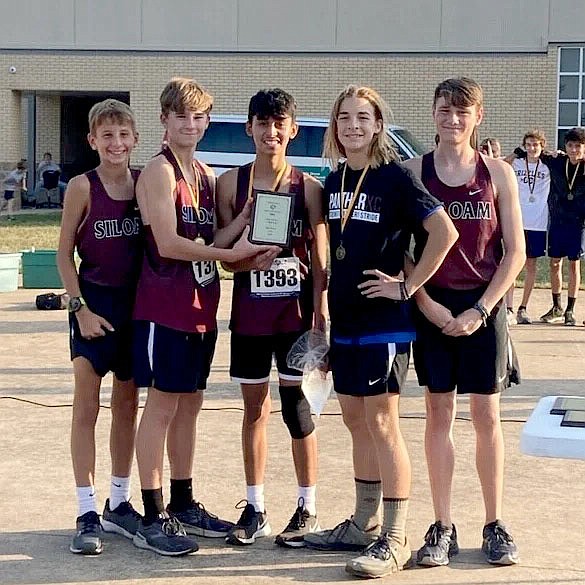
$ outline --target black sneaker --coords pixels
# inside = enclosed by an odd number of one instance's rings
[[[230,531],[234,526],[233,522],[226,521],[206,511],[205,507],[199,502],[192,501],[190,506],[185,510],[178,512],[172,510],[167,505],[167,512],[172,516],[176,517],[182,524],[187,534],[191,534],[203,537],[212,538],[225,538]]]
[[[564,314],[564,322],[565,326],[575,326],[576,324],[576,320],[574,316],[574,314],[572,310],[566,310]]]
[[[316,515],[311,515],[304,507],[304,501],[302,497],[298,499],[298,506],[283,532],[276,537],[275,543],[280,546],[294,548],[305,547],[304,537],[306,534],[313,533],[320,531],[320,527]]]
[[[99,516],[95,511],[90,511],[80,516],[76,520],[76,533],[70,545],[70,551],[75,554],[92,555],[99,555],[103,549],[103,544],[101,538],[102,527],[101,526]]]
[[[198,550],[198,546],[195,540],[187,536],[186,532],[179,521],[175,517],[170,517],[163,512],[152,524],[144,525],[144,518],[140,522],[137,531],[133,539],[134,545],[142,549],[151,550],[164,556],[181,556],[194,552]]]
[[[482,550],[486,556],[488,563],[498,565],[511,565],[519,563],[519,559],[517,547],[504,525],[500,520],[496,521],[486,525],[483,530],[483,539]]]
[[[142,517],[133,507],[129,501],[124,501],[117,506],[114,510],[110,510],[110,503],[107,498],[102,517],[102,526],[104,531],[110,533],[116,533],[132,540],[136,532],[140,521]]]
[[[245,503],[242,513],[237,523],[232,529],[226,538],[227,543],[235,545],[250,545],[254,543],[257,538],[271,535],[271,528],[268,521],[266,511],[262,512],[257,512],[252,504],[248,504],[246,500],[243,500],[236,505],[236,509],[242,509],[241,504]]]
[[[564,318],[564,312],[561,307],[553,306],[552,308],[540,317],[540,321],[553,324],[559,323],[563,322]]]
[[[450,529],[439,521],[430,526],[424,538],[425,544],[418,550],[416,561],[418,565],[425,566],[443,566],[448,564],[451,557],[459,553],[459,549],[455,525],[453,524]]]

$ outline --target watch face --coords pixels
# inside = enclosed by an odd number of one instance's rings
[[[75,312],[79,311],[83,304],[80,298],[78,297],[73,297],[69,299],[68,308],[69,312]]]

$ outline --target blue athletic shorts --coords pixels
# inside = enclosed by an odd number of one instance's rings
[[[583,256],[585,248],[584,241],[584,227],[579,223],[557,223],[551,222],[548,234],[548,256],[552,258],[567,258],[574,261],[578,260]]]
[[[4,193],[4,198],[6,201],[14,199],[14,190],[5,190]]]
[[[205,389],[211,366],[217,338],[217,331],[202,333],[187,333],[146,321],[134,321],[133,359],[135,384],[139,387],[152,387],[160,391],[175,393],[191,393]]]
[[[410,354],[410,343],[379,343],[362,345],[340,343],[332,340],[329,355],[329,362],[332,371],[335,391],[339,394],[354,396],[374,396],[387,393],[399,393],[403,385],[407,374]]]
[[[114,332],[106,331],[105,336],[89,340],[82,338],[75,312],[69,314],[70,343],[71,360],[77,357],[84,357],[91,363],[95,371],[102,378],[111,370],[120,381],[129,381],[132,377],[132,313],[135,296],[134,288],[107,287],[80,280],[80,287],[81,293],[87,306],[91,311],[107,320],[114,328]]]
[[[527,258],[535,258],[544,257],[546,254],[546,247],[547,235],[546,231],[524,230],[526,246],[526,254]]]

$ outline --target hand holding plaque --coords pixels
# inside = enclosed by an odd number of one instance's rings
[[[255,244],[275,245],[284,248],[290,248],[292,236],[292,232],[294,205],[294,194],[267,191],[255,190],[253,196],[254,200],[250,223],[249,241]]]

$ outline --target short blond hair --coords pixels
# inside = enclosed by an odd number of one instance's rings
[[[106,121],[113,122],[121,125],[126,124],[131,127],[134,134],[137,134],[135,115],[129,105],[118,100],[110,98],[97,103],[90,109],[88,117],[90,135],[95,135],[97,128]]]
[[[345,149],[339,140],[337,133],[338,128],[337,120],[343,100],[353,97],[366,99],[373,106],[375,118],[382,122],[382,129],[373,139],[368,152],[368,161],[372,168],[376,168],[383,164],[393,161],[398,160],[398,155],[392,144],[387,132],[386,126],[390,113],[388,106],[376,90],[364,86],[348,85],[337,97],[332,108],[329,125],[326,131],[324,140],[323,157],[330,161],[332,168],[336,168],[340,159],[346,157]]]
[[[209,93],[193,79],[181,77],[174,77],[167,84],[163,90],[160,97],[161,111],[164,116],[171,112],[180,113],[187,111],[210,113],[213,105],[213,96]]]

